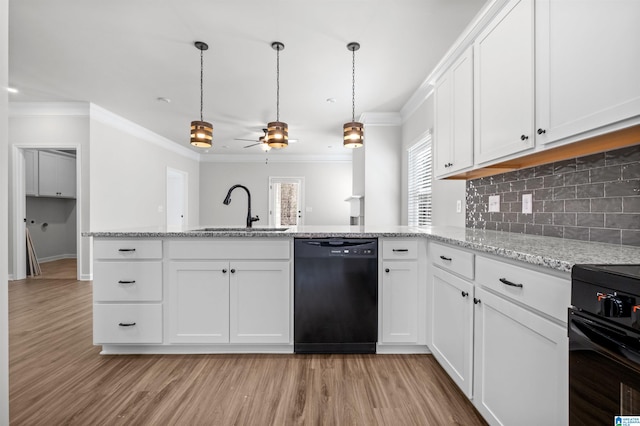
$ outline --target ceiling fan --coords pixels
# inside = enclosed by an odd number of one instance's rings
[[[245,146],[242,148],[249,148],[254,146],[261,145],[261,149],[265,150],[263,151],[268,151],[272,148],[264,142],[264,140],[267,134],[267,130],[268,129],[264,128],[262,130],[264,134],[258,138],[258,140],[256,143],[255,139],[235,138],[234,140],[255,142],[253,143]],[[289,143],[294,143],[298,141],[297,139],[288,139]]]

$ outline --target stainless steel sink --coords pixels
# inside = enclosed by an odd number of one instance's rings
[[[208,227],[206,228],[202,228],[189,231],[192,232],[282,232],[287,230],[290,228],[240,228],[218,227]]]

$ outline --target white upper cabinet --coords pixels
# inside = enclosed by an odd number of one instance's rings
[[[76,197],[76,160],[74,157],[43,151],[39,151],[39,170],[38,183],[40,196],[74,198]]]
[[[538,0],[536,4],[536,102],[537,140],[540,145],[560,140],[630,118],[640,114],[640,79],[637,74],[640,67],[640,24],[640,0],[619,0],[610,2],[599,0],[566,1]]]
[[[475,76],[474,86],[475,122],[475,158],[478,165],[526,150],[534,146],[534,0],[511,0],[474,42]]]
[[[438,81],[435,88],[435,171],[436,177],[463,170],[473,165],[473,48],[469,47],[464,53]]]

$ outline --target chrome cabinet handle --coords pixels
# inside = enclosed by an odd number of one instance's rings
[[[500,278],[499,281],[506,285],[514,287],[523,288],[523,284],[520,284],[514,283],[504,278]]]
[[[128,327],[135,326],[136,324],[135,322],[129,323],[124,323],[120,322],[119,325],[121,327]]]
[[[452,261],[452,258],[441,255],[440,258],[443,260],[448,261]]]
[[[118,283],[121,284],[134,284],[137,282],[134,280],[119,280]]]

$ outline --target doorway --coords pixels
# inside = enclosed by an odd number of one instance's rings
[[[80,185],[81,169],[81,155],[80,146],[13,146],[12,227],[13,280],[19,280],[27,277],[27,251],[26,232],[29,227],[37,251],[39,246],[41,250],[37,255],[39,261],[50,261],[69,258],[76,259],[76,279],[82,280],[83,249],[81,244],[82,208]],[[40,179],[39,160],[41,152],[43,159],[43,175]]]
[[[188,205],[188,173],[175,169],[167,168],[166,223],[167,231],[183,231],[188,223],[187,217]]]
[[[304,177],[269,177],[269,227],[300,226],[304,224],[303,216],[304,206]]]

